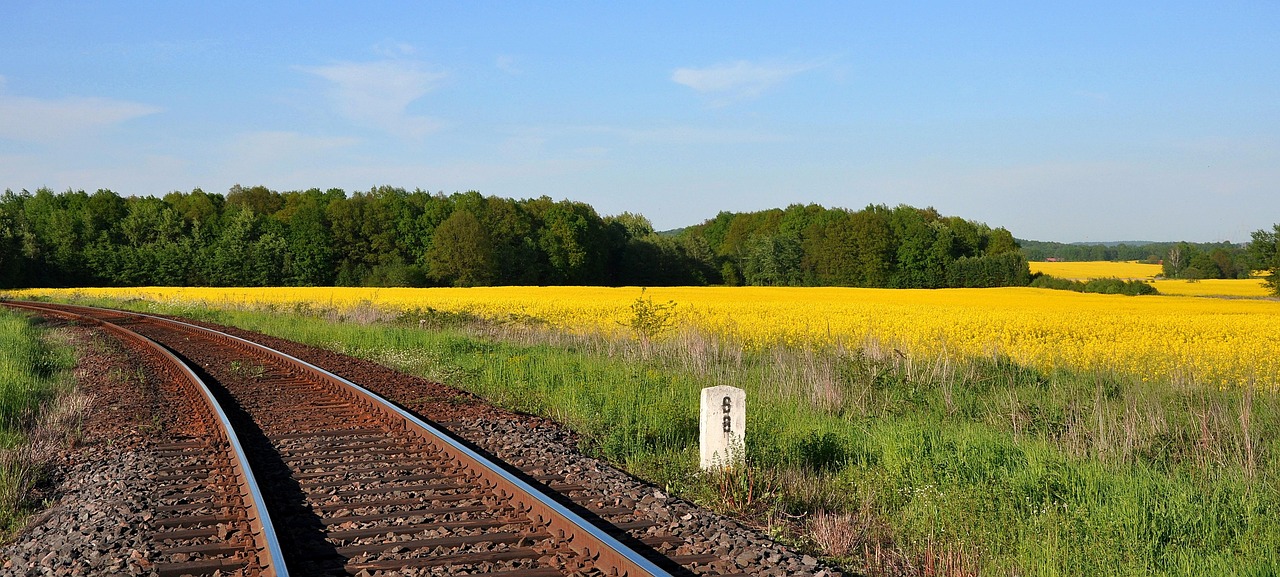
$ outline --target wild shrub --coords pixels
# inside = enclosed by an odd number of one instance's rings
[[[676,304],[673,300],[665,303],[654,303],[651,297],[645,295],[645,289],[642,288],[640,296],[630,305],[631,315],[625,326],[629,326],[646,346],[656,337],[674,326]]]

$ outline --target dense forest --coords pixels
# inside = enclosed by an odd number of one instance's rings
[[[674,235],[658,235],[645,217],[629,213],[602,217],[586,203],[546,198],[514,200],[468,192],[448,195],[386,186],[349,194],[341,189],[278,192],[259,186],[244,188],[236,185],[225,195],[197,190],[158,197],[123,197],[111,191],[6,191],[0,199],[0,286],[284,286],[689,285],[722,284],[939,288],[1026,285],[1030,279],[1027,264],[1010,232],[926,209],[874,205],[858,211],[806,205],[749,213],[726,213]]]
[[[1018,240],[1028,261],[1043,261],[1053,259],[1065,261],[1138,261],[1163,265],[1163,275],[1167,278],[1247,278],[1255,268],[1262,268],[1245,245],[1227,242],[1211,243],[1161,242],[1104,244],[1098,243],[1063,243],[1023,240]]]

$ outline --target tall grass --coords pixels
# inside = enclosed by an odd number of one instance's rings
[[[65,435],[62,429],[86,409],[83,402],[65,403],[66,395],[71,389],[70,369],[74,364],[74,353],[69,347],[54,344],[33,319],[0,308],[0,535],[11,532],[32,504],[28,502],[30,491],[39,480],[48,461]]]
[[[129,305],[192,316],[331,348],[465,388],[504,406],[557,419],[580,433],[584,449],[687,498],[739,516],[801,546],[828,555],[851,570],[867,574],[998,575],[1271,575],[1280,569],[1280,395],[1245,385],[1228,390],[1183,383],[1152,383],[1107,372],[1043,372],[1014,364],[999,355],[956,361],[947,354],[916,358],[873,341],[822,350],[783,348],[756,351],[688,330],[645,340],[559,334],[534,325],[488,323],[458,315],[423,313],[392,319],[373,312],[211,310],[136,302]],[[698,390],[721,383],[743,387],[748,393],[747,467],[716,476],[697,472]]]

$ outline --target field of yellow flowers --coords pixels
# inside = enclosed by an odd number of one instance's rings
[[[675,302],[677,325],[754,348],[782,345],[794,347],[858,347],[870,342],[922,358],[1000,356],[1036,368],[1115,372],[1146,381],[1237,387],[1250,383],[1269,388],[1280,388],[1280,302],[1256,299],[1210,299],[1172,296],[1128,297],[1026,288],[917,290],[835,288],[683,287],[650,289],[644,295],[655,303]],[[298,307],[341,310],[367,306],[395,313],[429,309],[469,314],[493,320],[532,320],[566,332],[626,334],[632,305],[641,294],[639,288],[554,287],[433,288],[307,288],[170,288],[38,289],[9,292],[8,297],[94,297],[142,299],[171,304],[188,303],[218,307],[291,309]]]
[[[1240,279],[1207,279],[1190,282],[1186,280],[1155,278],[1162,273],[1161,265],[1132,262],[1093,261],[1089,262],[1029,262],[1031,271],[1065,279],[1084,281],[1102,278],[1118,278],[1126,280],[1140,280],[1149,282],[1163,295],[1244,298],[1255,298],[1268,297],[1270,293],[1260,278]]]
[[[1189,296],[1245,298],[1258,298],[1267,297],[1271,294],[1260,278],[1251,278],[1249,279],[1207,279],[1192,281],[1176,279],[1161,279],[1150,282],[1162,294],[1166,295]]]
[[[1118,278],[1128,280],[1150,280],[1162,273],[1162,266],[1158,264],[1146,264],[1138,262],[1087,261],[1081,262],[1044,262],[1037,261],[1029,263],[1032,273],[1041,273],[1064,279],[1077,280],[1085,280],[1101,278]]]

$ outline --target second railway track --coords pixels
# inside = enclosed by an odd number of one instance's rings
[[[82,315],[135,332],[164,345],[209,382],[246,451],[283,551],[283,563],[273,563],[262,539],[245,523],[259,515],[232,510],[247,490],[227,490],[229,479],[236,476],[235,464],[208,453],[206,440],[190,439],[159,448],[173,463],[163,481],[170,492],[162,538],[170,542],[160,574],[282,574],[272,565],[282,565],[296,575],[422,574],[530,577],[562,575],[707,575],[710,555],[663,556],[656,551],[681,539],[655,534],[640,540],[628,538],[623,530],[643,528],[644,522],[608,524],[597,518],[628,513],[599,507],[594,510],[576,506],[567,495],[576,488],[557,475],[540,475],[541,467],[525,465],[527,472],[486,460],[484,453],[349,381],[285,354],[227,334],[168,319],[105,309],[39,304],[43,310]]]

